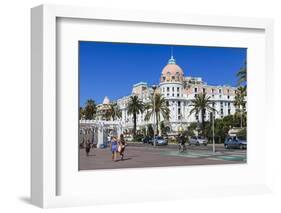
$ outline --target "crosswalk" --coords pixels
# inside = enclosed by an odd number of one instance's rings
[[[189,150],[185,152],[181,152],[173,150],[168,150],[170,151],[162,151],[161,153],[162,155],[171,156],[183,157],[192,158],[203,158],[213,160],[218,160],[233,161],[237,162],[238,161],[242,162],[246,162],[247,157],[246,156],[246,152],[241,151],[231,152],[217,152],[213,153],[209,151],[191,151]]]

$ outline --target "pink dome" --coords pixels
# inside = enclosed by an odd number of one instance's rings
[[[163,68],[162,73],[164,76],[169,75],[176,75],[178,73],[179,75],[183,75],[183,72],[181,68],[176,64],[168,64]]]
[[[177,65],[175,60],[172,55],[172,57],[169,60],[167,65],[163,68],[161,77],[160,81],[162,82],[167,81],[182,81],[183,79],[184,73],[182,69]]]

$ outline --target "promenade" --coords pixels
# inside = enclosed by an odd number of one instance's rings
[[[101,149],[91,149],[89,156],[86,156],[85,149],[79,149],[79,169],[82,170],[107,169],[130,168],[164,167],[165,166],[181,166],[202,165],[233,164],[246,163],[246,150],[233,149],[226,151],[222,145],[216,145],[216,152],[212,153],[212,145],[204,146],[187,146],[187,152],[179,152],[176,145],[172,145],[155,147],[147,144],[135,143],[131,143],[126,148],[124,159],[122,162],[118,153],[116,162],[111,160],[111,153],[109,148]]]

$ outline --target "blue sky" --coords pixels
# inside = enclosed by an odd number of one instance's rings
[[[167,63],[171,55],[171,47],[173,47],[173,54],[177,64],[182,68],[186,76],[202,77],[204,81],[211,85],[227,85],[236,86],[237,82],[236,73],[243,65],[246,58],[247,49],[243,48],[209,47],[189,46],[180,46],[140,44],[114,43],[83,41],[79,41],[79,48],[80,106],[83,106],[87,99],[91,98],[100,104],[103,100],[104,96],[108,96],[110,100],[114,100],[130,94],[133,85],[141,81],[146,82],[150,85],[159,83],[161,72],[163,68]]]

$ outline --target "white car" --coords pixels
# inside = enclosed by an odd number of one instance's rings
[[[206,146],[208,142],[209,141],[205,138],[200,136],[195,136],[191,137],[189,141],[189,145],[198,145],[196,146],[202,145]]]
[[[132,142],[134,138],[133,137],[132,135],[126,135],[128,136],[124,136],[125,141],[127,141]]]

